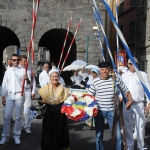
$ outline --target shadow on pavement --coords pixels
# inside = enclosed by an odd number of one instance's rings
[[[42,128],[41,124],[41,120],[38,120],[34,123],[33,123],[31,128],[32,134],[26,134],[24,130],[22,132],[20,140],[21,138],[21,143],[22,144],[18,145],[15,144],[12,135],[13,137],[12,132],[13,134],[13,129],[11,129],[9,141],[5,144],[4,145],[0,145],[0,150],[40,150],[41,133],[41,128]],[[2,126],[0,126],[0,135],[2,132]]]
[[[94,147],[96,147],[95,140],[95,130],[90,130],[90,127],[85,124],[85,121],[81,122],[74,122],[69,120],[70,137],[71,146],[71,150],[93,150],[97,149]],[[106,125],[105,128],[104,138],[104,142],[105,150],[111,150],[111,137],[110,132],[108,125]]]
[[[95,150],[95,130],[90,130],[90,127],[86,125],[84,121],[82,122],[74,122],[69,120],[69,130],[70,136],[71,150]],[[36,121],[32,123],[32,127],[31,128],[32,134],[28,135],[24,132],[26,131],[22,131],[21,138],[21,144],[19,145],[15,145],[12,135],[13,131],[12,127],[11,129],[11,133],[9,142],[4,145],[0,145],[0,150],[40,150],[41,133],[42,127],[42,120],[36,120]],[[104,133],[104,142],[105,150],[111,150],[111,136],[109,128],[108,130],[108,125],[106,125]],[[2,126],[0,126],[0,135],[2,131]],[[148,142],[150,139],[150,138],[146,138],[148,139],[144,139]]]

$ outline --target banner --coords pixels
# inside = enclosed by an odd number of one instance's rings
[[[121,51],[118,52],[120,53],[114,52],[115,58],[116,67],[117,66],[125,66],[126,68],[127,64],[126,55],[126,51],[125,50],[121,50]],[[119,56],[116,55],[119,54]],[[118,63],[119,63],[119,64],[118,65]]]

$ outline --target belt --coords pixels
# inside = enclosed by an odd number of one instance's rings
[[[22,92],[20,91],[18,92],[14,92],[16,93],[10,92],[7,93],[13,94],[17,94]]]
[[[144,100],[140,101],[135,101],[133,100],[132,104],[139,103],[143,103]]]

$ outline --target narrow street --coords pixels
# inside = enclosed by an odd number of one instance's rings
[[[70,143],[71,141],[71,150],[94,150],[95,148],[95,131],[90,130],[90,128],[84,123],[86,122],[75,122],[69,121]],[[8,141],[5,145],[1,145],[0,148],[0,150],[40,150],[40,142],[41,136],[42,120],[35,120],[32,125],[31,132],[32,130],[32,134],[26,134],[25,131],[22,131],[21,140],[21,144],[19,145],[15,145],[14,142],[12,135],[13,130],[11,127],[11,134],[9,142]],[[109,129],[108,129],[106,125],[106,129],[104,135],[104,142],[106,150],[110,150],[111,148],[111,137]],[[2,125],[0,128],[0,134],[2,130]]]

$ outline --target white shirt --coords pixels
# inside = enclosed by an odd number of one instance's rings
[[[3,80],[1,92],[1,95],[4,97],[6,97],[9,92],[14,93],[21,92],[22,90],[22,85],[24,78],[24,69],[22,69],[22,68],[18,66],[19,67],[12,67],[6,70]],[[25,88],[29,86],[29,84],[27,84],[26,80],[25,82]]]
[[[91,85],[93,83],[92,80],[93,80],[93,76],[91,75],[87,76],[89,77],[89,79],[87,83],[87,85]]]
[[[83,74],[80,70],[79,75],[80,75],[84,78],[83,79],[87,77],[88,77],[88,73],[84,72]]]
[[[66,85],[64,80],[60,75],[59,83],[61,83],[64,87]]]
[[[144,90],[138,77],[136,73],[137,72],[133,73],[129,71],[125,72],[127,73],[122,74],[122,80],[129,89],[133,100],[133,102],[139,102],[144,100]],[[150,86],[147,75],[145,72],[140,71],[140,72],[147,87],[150,92]],[[148,98],[147,97],[147,102],[149,102]],[[133,79],[132,76],[132,74],[133,75]],[[132,77],[132,81],[131,80]],[[130,83],[132,82],[132,84]]]
[[[43,70],[39,75],[39,82],[41,87],[43,87],[47,85],[49,83],[50,79],[49,75],[48,75],[47,71]]]
[[[83,79],[83,77],[82,76],[78,74],[77,76],[75,75],[74,75],[71,77],[70,78],[72,81],[73,82],[78,85],[82,85],[80,83]]]
[[[6,68],[7,69],[12,68],[12,66],[7,65]]]
[[[29,79],[31,83],[30,82],[30,86],[26,87],[25,88],[25,92],[31,92],[31,94],[35,94],[36,87],[36,83],[35,78],[32,74],[32,70],[29,66],[28,68],[27,73]],[[24,66],[19,66],[21,65],[18,66],[22,67],[23,70],[24,68],[24,72],[25,74],[25,70]]]

